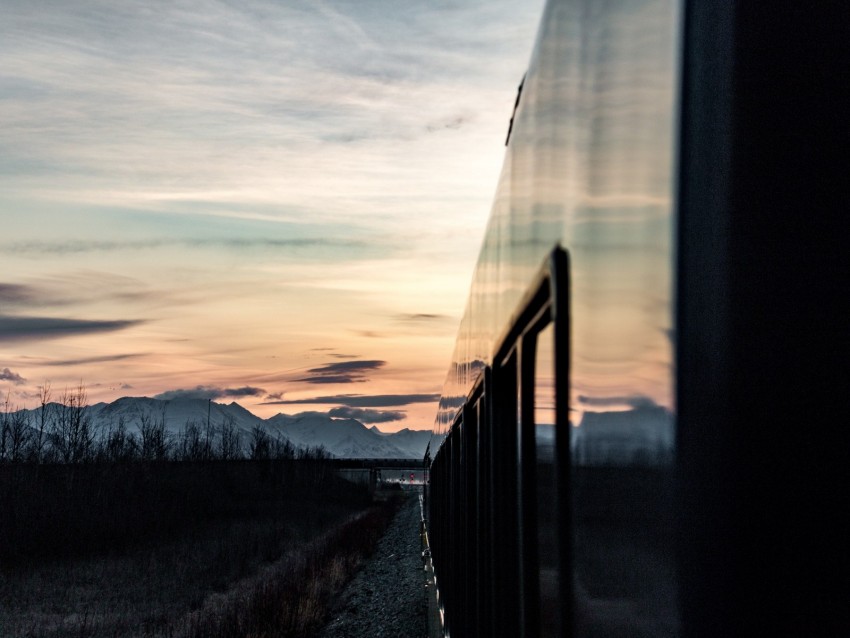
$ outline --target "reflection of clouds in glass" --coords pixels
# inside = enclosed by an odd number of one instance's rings
[[[672,413],[661,406],[648,404],[628,410],[606,411],[585,411],[576,427],[570,428],[573,462],[579,465],[632,466],[664,466],[672,463],[674,447],[674,419]]]
[[[613,407],[628,406],[633,408],[648,407],[656,407],[655,402],[649,397],[637,395],[632,396],[590,397],[583,395],[578,395],[578,402],[586,406],[601,407]]]
[[[474,379],[462,364],[475,360],[491,361],[497,336],[502,333],[526,288],[548,253],[558,242],[571,253],[571,382],[582,396],[603,401],[610,397],[642,396],[659,405],[672,406],[672,346],[662,331],[671,325],[672,251],[672,183],[676,41],[676,9],[666,0],[645,1],[590,9],[567,3],[551,3],[535,50],[516,116],[511,138],[444,392],[448,397],[465,397]],[[435,428],[441,432],[451,420],[452,405],[444,406]]]

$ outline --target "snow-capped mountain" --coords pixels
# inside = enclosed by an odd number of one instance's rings
[[[216,428],[227,422],[241,432],[248,433],[263,421],[235,402],[228,404],[220,404],[202,399],[178,399],[167,401],[143,397],[125,397],[108,404],[99,404],[89,407],[95,427],[105,428],[114,427],[121,418],[127,428],[140,427],[144,419],[164,419],[166,430],[171,433],[180,433],[190,422],[203,428],[208,422]]]
[[[375,426],[372,426],[369,430],[383,437],[392,437],[393,444],[401,449],[408,450],[416,454],[405,455],[411,458],[417,458],[423,455],[430,440],[432,435],[431,430],[413,430],[406,428],[392,434],[384,433]]]
[[[320,412],[305,412],[293,415],[279,414],[269,419],[261,419],[237,403],[222,404],[201,399],[175,399],[170,401],[143,397],[124,397],[111,403],[100,403],[84,408],[96,435],[104,435],[122,423],[128,433],[138,433],[145,424],[163,422],[168,435],[177,439],[190,424],[203,430],[208,426],[219,433],[223,425],[229,426],[238,433],[243,451],[247,452],[255,428],[261,429],[273,440],[289,441],[298,448],[323,448],[331,455],[340,458],[422,458],[431,432],[404,429],[397,433],[385,433],[375,427],[368,428],[356,419],[336,419]],[[31,423],[36,423],[38,409],[24,411],[29,413]]]
[[[381,432],[375,428],[368,428],[355,419],[334,419],[320,412],[305,412],[291,416],[280,414],[265,421],[271,431],[278,432],[297,446],[321,446],[335,456],[342,458],[418,458],[423,457],[427,440],[419,446],[408,436]],[[423,433],[430,436],[429,432]]]

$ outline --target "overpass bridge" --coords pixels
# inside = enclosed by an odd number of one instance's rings
[[[366,458],[362,459],[333,459],[329,461],[339,476],[353,482],[358,483],[368,484],[371,492],[375,491],[380,485],[395,484],[403,488],[417,487],[423,485],[426,479],[426,470],[423,459],[409,458]]]

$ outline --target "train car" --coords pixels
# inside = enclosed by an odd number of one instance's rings
[[[842,516],[850,505],[850,433],[846,403],[850,331],[840,303],[848,294],[843,218],[847,215],[847,70],[847,4],[549,0],[511,121],[504,163],[427,454],[426,517],[444,636],[674,637],[850,635],[850,528]]]

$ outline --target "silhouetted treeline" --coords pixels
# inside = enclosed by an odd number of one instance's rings
[[[114,423],[95,427],[87,407],[87,394],[84,386],[64,390],[56,401],[52,401],[50,385],[41,388],[38,407],[33,411],[14,409],[7,394],[0,416],[0,463],[74,463],[178,460],[185,461],[232,460],[246,458],[257,460],[273,459],[314,458],[325,456],[321,449],[306,450],[294,447],[288,440],[271,436],[259,426],[253,428],[245,441],[243,434],[229,417],[220,422],[189,420],[177,434],[167,431],[164,410],[139,410],[132,415],[132,425],[128,426],[124,416],[119,416]]]
[[[8,395],[0,413],[0,564],[13,564],[51,558],[61,558],[122,549],[148,541],[156,542],[187,529],[232,516],[289,516],[297,514],[299,492],[309,489],[314,496],[326,492],[329,499],[367,498],[364,491],[336,478],[324,450],[295,448],[289,441],[272,437],[256,426],[245,446],[233,421],[197,423],[189,420],[177,435],[167,432],[164,411],[140,411],[134,415],[131,428],[121,419],[96,431],[88,410],[84,386],[64,391],[56,402],[51,401],[49,385],[42,389],[39,407],[33,411],[13,410]]]

